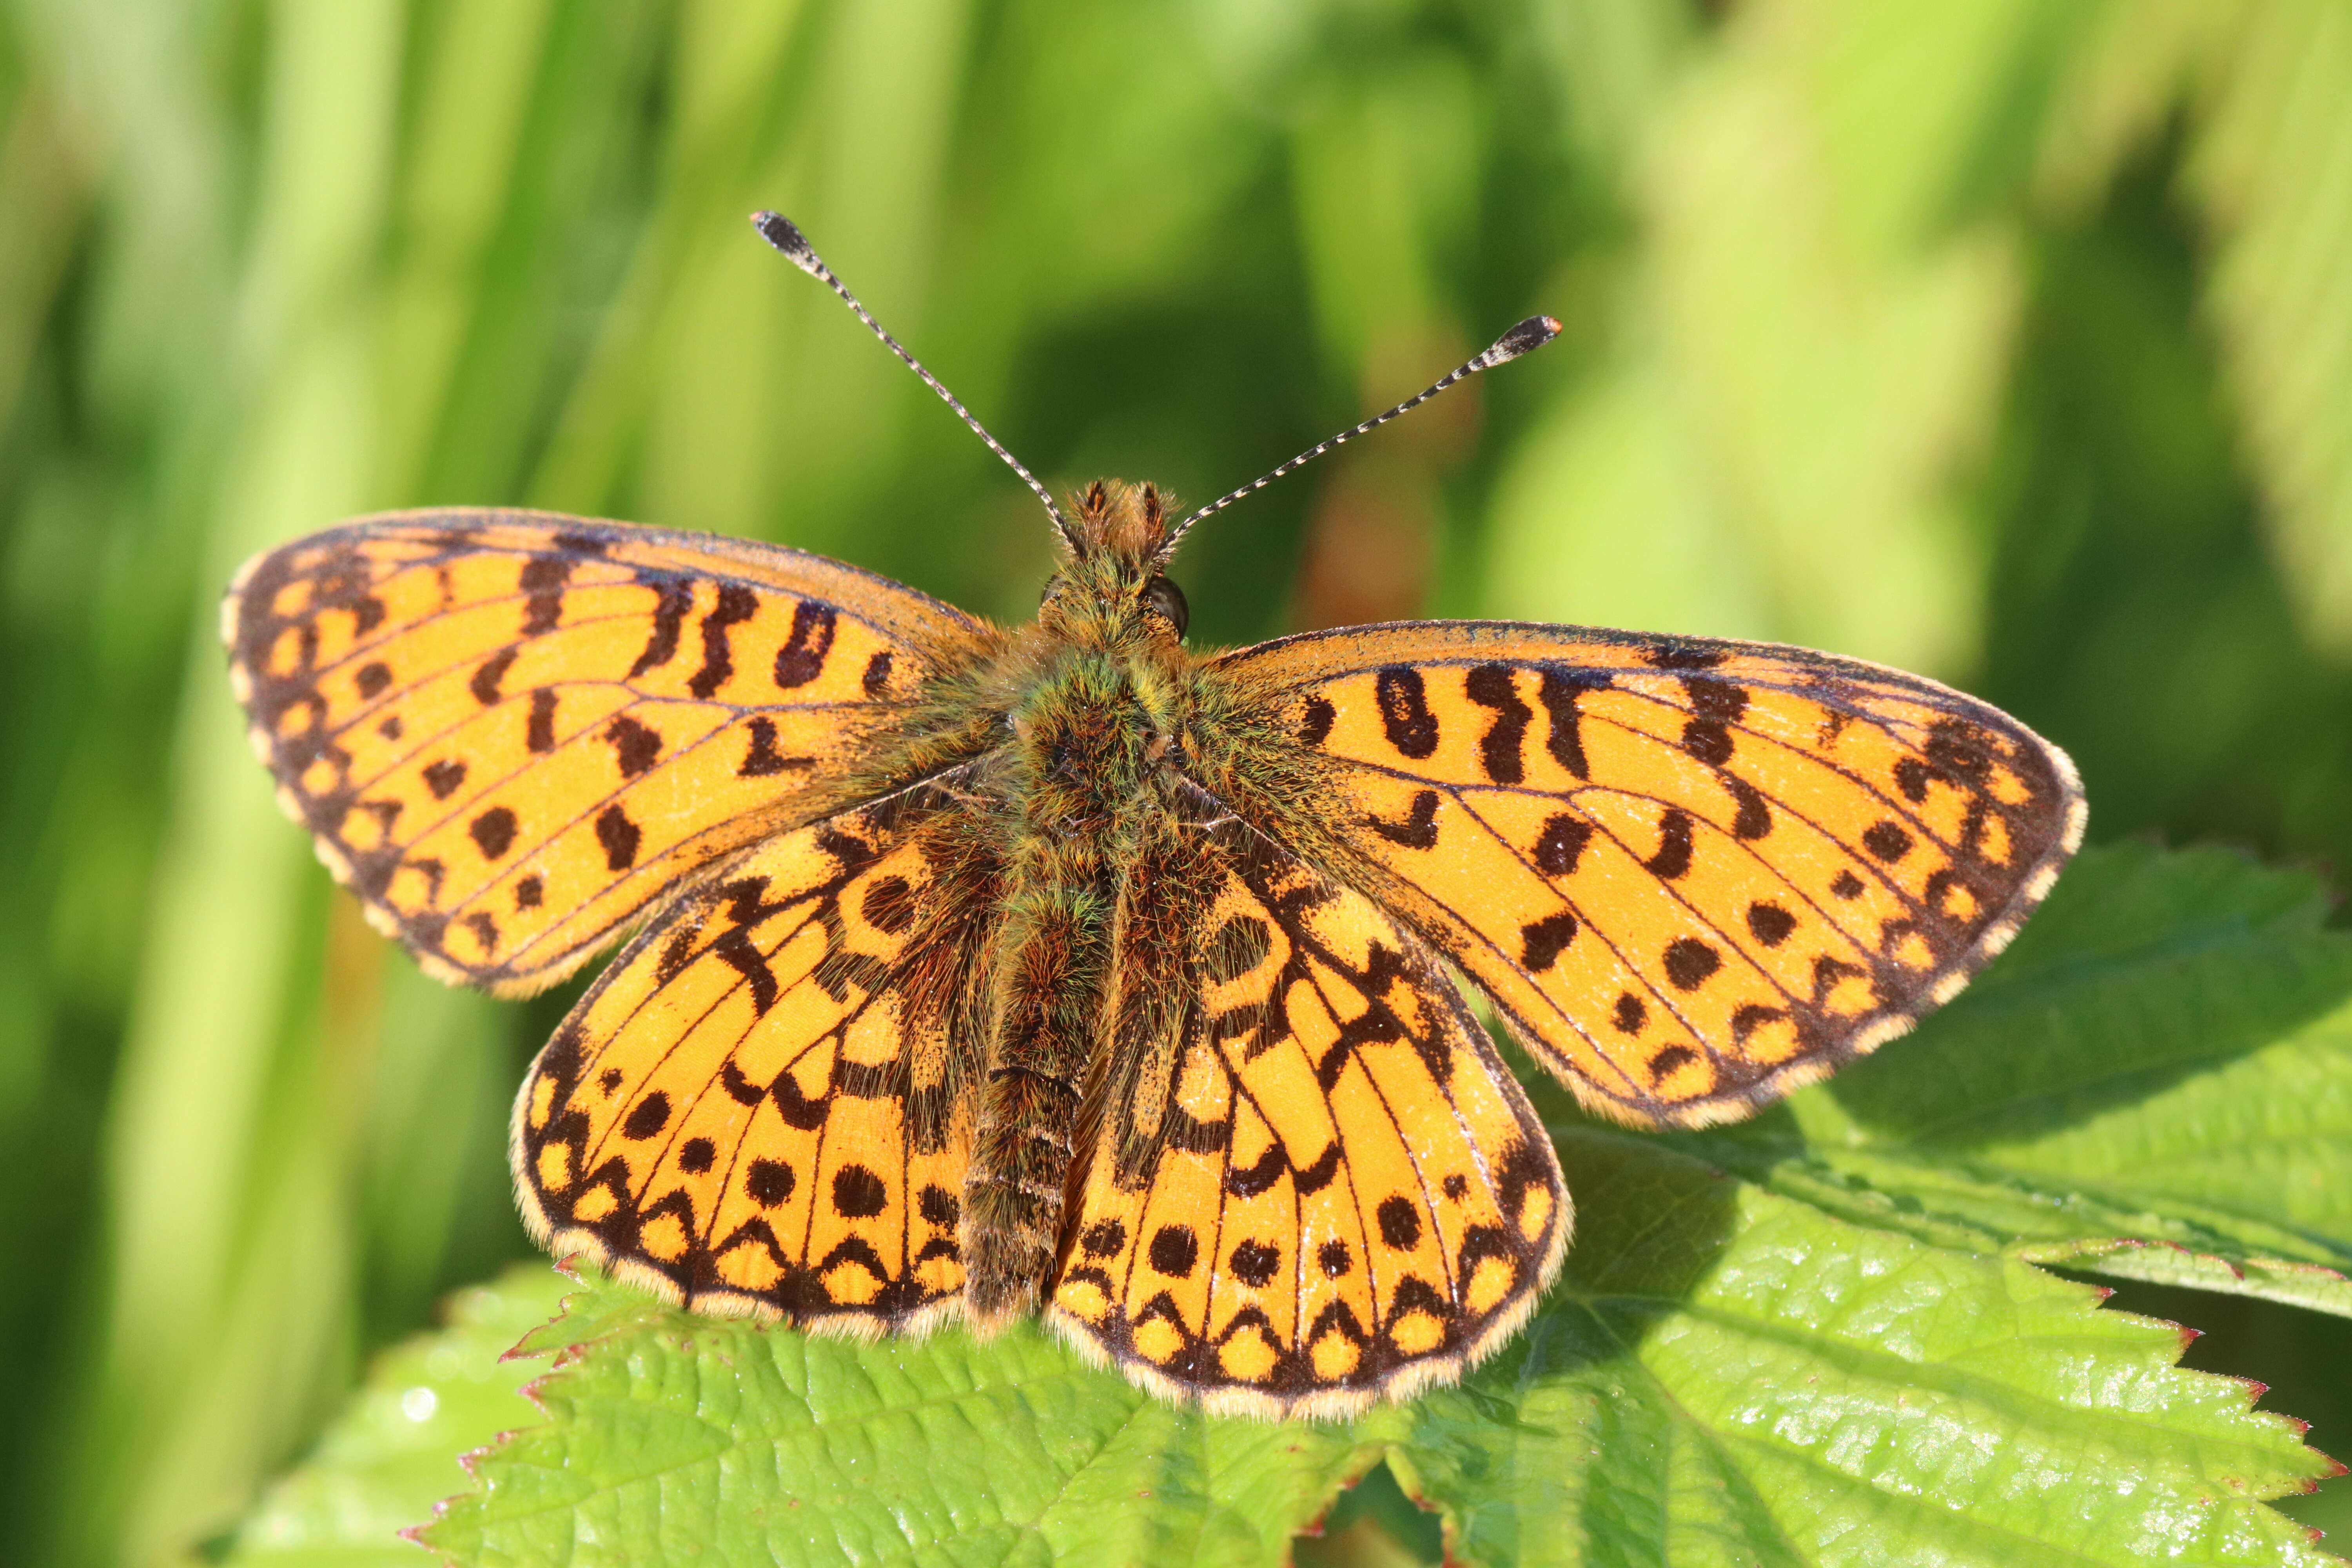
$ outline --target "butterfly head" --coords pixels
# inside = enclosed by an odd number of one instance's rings
[[[1045,587],[1039,612],[1040,624],[1052,635],[1090,642],[1180,642],[1186,631],[1188,610],[1182,593],[1162,570],[1172,549],[1167,500],[1154,485],[1097,480],[1073,497],[1072,525],[1061,565]]]

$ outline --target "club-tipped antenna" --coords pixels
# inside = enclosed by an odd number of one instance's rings
[[[961,402],[888,332],[819,258],[800,228],[785,216],[769,210],[754,213],[751,219],[763,238],[798,268],[831,289],[877,337],[950,407],[987,447],[1014,471],[1043,503],[1058,531],[1075,552],[1080,542],[1046,487],[979,422]]]
[[[1161,551],[1171,550],[1182,536],[1203,520],[1279,479],[1322,455],[1402,416],[1477,373],[1516,359],[1551,341],[1562,331],[1559,321],[1539,314],[1523,320],[1502,335],[1492,345],[1418,394],[1382,413],[1333,437],[1283,463],[1256,480],[1238,488],[1187,515],[1167,535]]]

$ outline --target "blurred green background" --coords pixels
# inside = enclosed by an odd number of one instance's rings
[[[521,503],[771,538],[845,556],[988,614],[1026,616],[1049,555],[1034,501],[833,301],[755,240],[744,215],[777,206],[1005,441],[1055,486],[1118,474],[1206,499],[1429,380],[1534,310],[1563,319],[1564,340],[1217,519],[1180,563],[1200,643],[1390,616],[1485,614],[1790,639],[1903,664],[1971,686],[2072,749],[2089,781],[2095,837],[2222,838],[2272,858],[2352,867],[2352,18],[2339,0],[5,0],[0,14],[0,1555],[34,1564],[177,1562],[233,1522],[262,1479],[299,1453],[372,1351],[428,1321],[436,1295],[526,1251],[503,1170],[507,1100],[563,998],[499,1005],[425,982],[331,889],[244,747],[214,637],[215,596],[245,554],[355,511],[429,503]],[[2352,1358],[2344,1325],[2247,1302],[2137,1291],[2131,1303],[2211,1328],[2200,1363],[2259,1373],[2326,1448],[2352,1454]],[[1357,1562],[1382,1554],[1377,1497],[1345,1517]]]

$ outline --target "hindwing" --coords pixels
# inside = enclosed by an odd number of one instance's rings
[[[583,1249],[619,1273],[696,1310],[771,1316],[858,1332],[922,1326],[960,1300],[964,1269],[956,1237],[971,1135],[973,1068],[961,1044],[976,1038],[977,965],[994,899],[961,816],[928,787],[778,837],[738,857],[676,902],[623,951],[539,1057],[518,1100],[512,1140],[517,1184],[530,1230],[554,1253]]]
[[[1517,1326],[1558,1267],[1570,1228],[1570,1203],[1549,1143],[1526,1099],[1429,952],[1366,898],[1339,886],[1229,817],[1219,827],[1181,826],[1140,858],[1118,922],[1116,974],[1107,1010],[1111,1074],[1048,1316],[1066,1336],[1156,1392],[1243,1414],[1335,1415],[1454,1377]]]
[[[683,875],[757,838],[815,814],[872,733],[901,710],[929,672],[968,655],[983,633],[961,613],[884,579],[796,551],[742,542],[526,512],[452,510],[393,514],[347,524],[266,552],[245,567],[224,604],[223,628],[254,746],[278,780],[280,800],[376,921],[438,976],[513,994],[540,989],[575,967]]]
[[[1333,874],[1376,895],[1473,978],[1518,1037],[1594,1109],[1636,1124],[1693,1125],[1735,1118],[1879,1045],[1951,996],[2011,938],[2081,840],[2086,808],[2065,754],[1991,706],[1927,680],[1875,666],[1785,647],[1507,624],[1453,622],[1374,626],[1283,639],[1214,662],[1318,783],[1306,803],[1261,799],[1245,815],[1286,824],[1333,858]]]

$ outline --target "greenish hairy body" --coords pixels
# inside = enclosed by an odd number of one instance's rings
[[[1036,621],[1014,633],[995,629],[931,683],[917,710],[875,738],[868,763],[841,793],[867,799],[935,786],[962,807],[933,819],[929,841],[946,886],[933,919],[982,928],[978,956],[941,1002],[969,1021],[931,1083],[918,1065],[915,1100],[946,1113],[977,1080],[978,1102],[961,1226],[971,1319],[989,1329],[1033,1308],[1056,1261],[1072,1194],[1078,1190],[1107,1105],[1147,1108],[1122,1119],[1115,1154],[1126,1176],[1140,1175],[1157,1144],[1156,1095],[1140,1091],[1174,1073],[1181,928],[1208,895],[1188,840],[1222,815],[1236,816],[1296,845],[1320,846],[1308,808],[1318,782],[1301,748],[1265,745],[1273,710],[1182,647],[1179,629],[1150,596],[1165,517],[1149,487],[1090,492],[1077,518],[1085,547],[1047,585]],[[1267,757],[1291,759],[1280,777],[1267,775]]]

